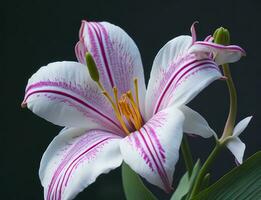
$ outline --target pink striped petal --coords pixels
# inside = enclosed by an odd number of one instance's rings
[[[39,175],[44,188],[45,200],[65,200],[72,199],[80,192],[89,185],[95,181],[95,180],[100,174],[107,173],[111,170],[121,165],[122,159],[120,152],[119,143],[120,138],[114,134],[97,130],[87,132],[83,129],[75,128],[64,128],[61,132],[52,142],[47,149],[42,158],[39,171]]]
[[[244,50],[241,47],[234,45],[225,46],[221,45],[206,41],[198,41],[194,43],[194,45],[189,49],[190,53],[202,54],[202,52],[209,53],[213,54],[214,56],[215,62],[219,65],[226,63],[232,63],[237,61],[243,56],[246,54]]]
[[[222,76],[218,67],[212,59],[207,57],[205,59],[199,60],[194,54],[189,54],[189,50],[192,40],[190,36],[180,36],[167,43],[158,53],[154,61],[150,81],[149,79],[148,89],[146,97],[146,117],[149,118],[154,114],[167,107],[172,105],[179,106],[187,103],[191,100],[202,90],[212,82]]]
[[[91,79],[89,76],[86,66],[75,62],[55,62],[41,68],[29,79],[24,98],[23,105],[25,105],[36,114],[53,123],[62,126],[73,127],[100,128],[121,132],[113,111],[110,105],[97,86]]]
[[[141,108],[143,108],[145,89],[144,73],[143,70],[142,63],[139,51],[136,45],[126,32],[119,27],[114,25],[107,22],[92,22],[82,21],[82,23],[79,34],[80,40],[77,44],[75,48],[76,55],[78,59],[81,63],[85,64],[85,55],[86,51],[90,52],[94,58],[101,76],[101,81],[106,89],[111,92],[113,86],[117,86],[120,95],[131,89],[134,93],[134,88],[133,79],[138,77],[139,87]]]
[[[172,189],[172,184],[173,176],[175,165],[178,160],[179,156],[179,149],[183,133],[182,129],[184,118],[182,112],[172,107],[167,109],[166,109],[159,112],[152,118],[139,130],[133,133],[129,136],[123,139],[120,143],[120,148],[122,153],[123,159],[131,168],[148,181],[153,184],[158,186],[168,192]]]

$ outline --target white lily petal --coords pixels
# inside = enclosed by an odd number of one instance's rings
[[[179,106],[187,103],[206,87],[215,80],[219,79],[222,75],[216,63],[212,59],[207,57],[203,59],[198,60],[197,56],[188,53],[191,45],[191,37],[187,36],[181,36],[171,41],[164,46],[157,55],[153,64],[153,67],[146,97],[146,115],[148,120],[152,115],[165,108],[172,105]]]
[[[163,90],[165,86],[171,77],[172,73],[173,75],[174,68],[170,66],[172,66],[177,62],[184,56],[191,45],[192,43],[192,37],[190,36],[180,36],[171,40],[163,46],[157,54],[155,58],[153,63],[147,90],[146,97],[146,118],[148,119],[152,117],[153,115],[153,111],[155,107],[156,101],[159,97],[159,93]]]
[[[120,148],[122,153],[123,159],[130,167],[149,182],[153,184],[158,186],[168,192],[171,190],[172,181],[176,162],[178,161],[179,155],[179,148],[181,143],[182,137],[182,129],[184,117],[181,111],[175,108],[171,107],[166,109],[159,112],[152,118],[139,130],[133,133],[127,137],[123,139],[120,143]]]
[[[130,90],[135,93],[134,87],[133,78],[137,78],[139,86],[140,108],[144,108],[145,84],[144,75],[141,58],[139,51],[135,43],[126,32],[119,27],[107,22],[92,22],[82,21],[82,24],[79,35],[80,39],[75,48],[76,55],[78,59],[81,63],[85,64],[85,57],[86,51],[91,53],[97,65],[100,75],[101,81],[106,89],[110,92],[115,85],[118,89],[119,95]]]
[[[215,62],[219,65],[226,63],[232,63],[238,61],[242,56],[246,54],[244,50],[240,47],[235,45],[223,46],[225,45],[216,44],[211,42],[205,41],[197,41],[199,42],[195,42],[193,46],[190,49],[190,53],[199,53],[197,52],[203,53],[201,52],[212,53],[215,57]]]
[[[217,136],[215,132],[210,127],[206,120],[197,112],[193,110],[186,106],[182,106],[178,108],[183,112],[184,116],[185,114],[185,119],[183,128],[185,133],[193,134],[194,135],[198,135],[202,137],[206,138],[214,136],[217,140]]]
[[[42,158],[39,171],[39,175],[43,186],[46,200],[65,200],[72,199],[80,192],[89,185],[95,181],[100,174],[107,173],[111,170],[121,165],[122,159],[120,152],[119,143],[120,137],[108,132],[96,130],[87,132],[83,129],[75,128],[65,128],[51,143],[48,147]]]
[[[41,68],[29,79],[23,104],[26,104],[28,108],[41,117],[57,125],[71,127],[78,127],[99,128],[108,130],[119,131],[120,129],[116,119],[113,113],[114,113],[107,99],[104,97],[94,81],[90,77],[87,70],[87,67],[77,62],[69,62],[66,61],[62,62],[55,62]]]
[[[244,143],[237,137],[233,137],[230,139],[229,140],[226,145],[228,148],[232,153],[235,157],[239,164],[242,164],[243,160],[244,152],[246,147]]]
[[[233,136],[237,137],[238,136],[245,130],[249,123],[252,118],[252,116],[248,116],[250,117],[247,117],[239,122],[236,126],[233,131]]]

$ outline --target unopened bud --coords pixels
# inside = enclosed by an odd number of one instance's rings
[[[214,33],[213,38],[214,36],[214,41],[216,44],[229,45],[230,43],[230,35],[228,30],[222,27],[221,27],[217,29],[216,30]]]

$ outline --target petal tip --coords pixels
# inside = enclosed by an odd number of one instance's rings
[[[168,195],[169,194],[175,189],[170,185],[167,187],[165,187],[165,191]]]
[[[27,108],[27,103],[23,101],[21,104],[21,108]]]
[[[85,19],[81,20],[81,22],[82,24],[87,23],[89,22]]]
[[[192,24],[190,29],[192,37],[192,44],[194,44],[194,42],[195,42],[197,38],[196,34],[195,25],[199,23],[199,21],[194,21]]]
[[[224,81],[228,80],[228,77],[224,76],[221,76],[219,80]]]

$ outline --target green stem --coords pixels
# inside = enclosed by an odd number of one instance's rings
[[[198,175],[196,179],[190,197],[191,200],[199,191],[201,186],[202,181],[204,178],[209,169],[209,168],[215,159],[219,152],[222,148],[223,144],[217,143],[215,147],[212,151],[211,153],[200,170]]]
[[[225,145],[228,139],[232,135],[235,124],[236,117],[237,111],[237,94],[235,86],[230,72],[229,65],[227,64],[223,64],[222,67],[224,76],[227,78],[226,82],[228,87],[230,98],[230,104],[229,113],[227,119],[222,136],[217,142],[215,147],[209,156],[200,170],[198,175],[195,181],[190,198],[193,198],[200,190],[201,185],[203,180],[211,165],[220,151]],[[214,42],[218,44],[227,45],[229,45],[230,41],[230,37],[229,32],[228,30],[221,27],[215,31],[214,36]]]
[[[237,95],[235,86],[230,72],[229,65],[227,64],[223,64],[222,66],[224,75],[227,77],[227,80],[226,80],[229,92],[230,98],[230,107],[228,116],[225,127],[223,133],[222,137],[221,137],[220,141],[224,140],[226,137],[231,136],[235,125],[235,123],[237,112]]]
[[[192,172],[193,168],[193,160],[190,149],[189,144],[187,138],[187,137],[184,133],[181,145],[181,149],[182,151],[183,157],[187,171],[188,171],[189,175],[190,176]]]

